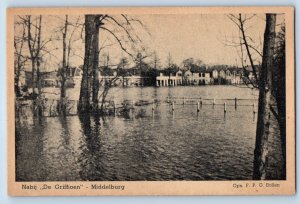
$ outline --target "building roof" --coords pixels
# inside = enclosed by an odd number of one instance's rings
[[[208,68],[206,71],[207,72],[211,72],[215,70],[219,72],[223,70],[223,71],[227,72],[225,71],[229,71],[231,72],[235,71],[237,72],[242,71],[242,68],[237,67],[233,66],[235,67],[231,67],[222,65],[216,65],[218,66],[213,66]]]

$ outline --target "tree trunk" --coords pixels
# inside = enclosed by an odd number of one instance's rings
[[[286,106],[285,79],[285,50],[283,55],[284,59],[280,67],[280,69],[277,76],[278,80],[276,83],[277,85],[277,89],[275,95],[277,105],[278,117],[277,119],[278,121],[280,132],[280,136],[283,161],[282,167],[282,172],[281,177],[282,179],[286,179]]]
[[[16,74],[15,72],[14,84],[15,92],[16,97],[19,97],[21,95],[20,91],[19,82],[20,76],[21,66],[19,62],[20,59],[18,59],[17,65],[15,65]]]
[[[279,33],[278,37],[279,45],[276,50],[277,54],[275,58],[275,63],[273,75],[273,88],[274,96],[276,101],[277,109],[277,115],[276,119],[277,119],[280,131],[280,135],[282,154],[283,159],[282,166],[282,170],[281,179],[286,179],[286,89],[285,82],[286,78],[285,75],[286,65],[286,61],[285,54],[286,56],[285,47],[285,28]]]
[[[37,66],[36,65],[37,69],[37,77],[36,81],[37,81],[38,94],[40,95],[41,91],[41,83],[40,68],[40,61],[38,58],[36,62]]]
[[[37,40],[36,62],[37,64],[37,85],[39,96],[41,93],[41,87],[40,70],[40,65],[41,59],[40,55],[41,47],[41,31],[42,25],[41,27],[42,21],[42,15],[40,15],[39,18],[39,25],[37,37],[38,37]]]
[[[30,74],[32,74],[31,78],[32,90],[33,95],[35,92],[35,57],[33,53],[33,49],[31,45],[32,36],[31,33],[31,17],[29,14],[27,21],[27,33],[28,31],[27,36],[28,34],[27,39],[27,41],[30,54],[31,63],[32,67],[32,73]]]
[[[99,99],[98,101],[99,86],[98,67],[99,61],[99,26],[97,25],[95,29],[95,36],[98,36],[98,37],[95,37],[94,40],[93,45],[94,43],[94,51],[92,51],[96,54],[93,54],[93,64],[92,68],[93,72],[93,76],[92,93],[92,99],[94,110],[98,111],[98,105]]]
[[[16,42],[16,37],[14,37],[14,41],[15,55],[17,55],[17,59],[16,57],[17,62],[14,63],[15,73],[15,93],[17,97],[21,96],[19,84],[21,72],[21,70],[23,67],[23,65],[26,60],[23,60],[22,62],[22,57],[23,47],[25,40],[25,35],[26,31],[24,26],[26,26],[23,23],[23,28],[22,37],[19,48],[18,50],[18,46]]]
[[[66,94],[65,81],[66,83],[66,51],[67,49],[66,40],[68,25],[68,15],[66,15],[64,28],[63,35],[63,59],[61,73],[61,94],[60,96],[62,101],[65,98]]]
[[[280,132],[280,137],[282,153],[283,162],[282,163],[282,168],[281,179],[285,180],[286,178],[286,119],[285,106],[284,109],[285,110],[279,111],[279,118],[278,120]]]
[[[91,81],[93,81],[89,78],[92,77],[93,69],[98,66],[98,54],[99,48],[98,50],[99,34],[99,21],[100,15],[86,15],[85,18],[85,52],[83,70],[83,75],[81,85],[79,101],[78,107],[78,111],[81,113],[86,113],[90,112],[91,100]]]
[[[260,78],[258,83],[259,87],[259,98],[257,122],[256,139],[254,154],[253,179],[256,180],[266,179],[266,171],[268,148],[268,143],[270,120],[270,107],[271,91],[272,73],[275,42],[275,32],[276,18],[276,14],[266,14],[266,24],[264,36],[264,43],[263,52],[262,67],[260,73]]]

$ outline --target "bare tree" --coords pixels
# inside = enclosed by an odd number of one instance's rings
[[[22,30],[22,34],[23,35],[19,36],[14,35],[14,60],[15,78],[14,76],[15,90],[16,96],[19,96],[20,94],[20,90],[19,83],[20,79],[21,71],[24,71],[24,66],[28,59],[28,56],[24,55],[23,50],[24,52],[24,43],[26,43],[26,31],[25,24],[22,22],[16,24],[19,25],[20,25]]]
[[[40,14],[39,19],[40,20],[36,20],[37,22],[34,26],[32,23],[31,16],[27,16],[27,28],[28,34],[27,38],[28,46],[30,54],[31,61],[32,65],[32,88],[34,94],[35,92],[35,87],[37,84],[39,94],[40,92],[40,88],[39,69],[40,61],[39,57],[40,53],[40,49],[41,29],[41,25],[42,17]],[[36,36],[32,37],[32,27],[34,27],[35,31],[34,30],[35,35]],[[37,78],[35,83],[35,81],[35,70],[37,73]]]
[[[277,110],[272,108],[274,107],[271,104],[270,109],[274,115],[277,120],[279,125],[281,144],[283,162],[282,165],[282,179],[286,179],[286,89],[285,82],[286,78],[285,74],[286,68],[286,61],[285,40],[285,24],[282,24],[280,30],[276,37],[277,42],[275,52],[274,64],[274,68],[272,80],[272,96],[275,98]]]
[[[270,113],[273,113],[279,125],[283,158],[283,177],[285,177],[285,127],[285,114],[283,110],[285,110],[285,96],[275,97],[277,104],[277,112],[273,109],[272,98],[272,93],[279,93],[273,90],[283,90],[278,86],[282,86],[284,79],[284,75],[276,73],[276,69],[274,69],[275,41],[276,14],[266,14],[266,24],[264,36],[263,53],[262,53],[254,46],[249,43],[248,38],[252,41],[251,37],[246,35],[245,23],[257,15],[245,16],[244,19],[240,13],[238,16],[232,15],[227,15],[238,27],[240,32],[239,43],[241,55],[242,66],[244,70],[245,76],[251,84],[251,85],[259,90],[259,98],[256,135],[256,140],[254,156],[253,179],[257,180],[262,179],[266,179],[266,172],[268,153],[268,142],[270,122]],[[246,56],[249,60],[254,76],[254,80],[249,78],[245,69],[244,58],[243,54],[245,48]],[[262,61],[261,70],[257,70],[254,63],[253,54],[254,53],[261,57]],[[274,76],[276,76],[276,80],[281,83],[274,83]],[[282,50],[278,52],[284,52]],[[278,108],[282,110],[280,112]]]
[[[79,102],[78,111],[81,112],[86,112],[84,113],[90,112],[90,105],[91,107],[90,98],[91,90],[92,90],[90,77],[93,77],[98,67],[99,57],[99,30],[103,20],[104,15],[85,15],[85,50],[83,70],[83,75],[81,85]],[[97,98],[92,101],[98,100],[98,95]],[[93,90],[96,91],[97,87]]]
[[[135,61],[136,67],[141,71],[139,72],[143,72],[143,70],[145,67],[146,63],[143,61],[149,56],[144,55],[140,52],[138,52],[136,57],[134,61]]]
[[[66,86],[65,88],[66,79],[67,75],[66,77],[67,60],[67,43],[66,41],[68,29],[68,23],[69,25],[68,19],[68,15],[66,15],[65,18],[64,28],[62,32],[63,40],[62,39],[63,45],[63,56],[62,67],[60,72],[61,78],[61,95],[60,93],[61,100],[65,98],[66,94]]]
[[[253,40],[246,32],[247,28],[246,27],[247,22],[256,17],[256,14],[251,15],[243,14],[245,15],[240,14],[236,15],[230,14],[226,16],[239,28],[239,35],[236,43],[234,40],[230,41],[226,40],[226,45],[235,47],[241,49],[239,50],[240,54],[240,58],[243,72],[243,77],[244,75],[243,81],[245,85],[251,88],[259,88],[258,86],[259,78],[258,80],[258,75],[257,64],[260,64],[260,60],[262,59],[262,53],[258,47],[254,45],[253,44]],[[248,69],[247,71],[246,61],[249,61],[252,72],[254,77],[250,77],[250,73]],[[258,61],[256,57],[256,56],[258,56]]]
[[[62,44],[62,58],[56,58],[58,59],[62,59],[61,63],[59,66],[59,73],[61,85],[61,92],[60,97],[65,99],[66,95],[66,82],[69,74],[70,75],[71,75],[70,58],[74,56],[76,56],[82,58],[82,56],[77,55],[73,49],[73,46],[76,42],[77,41],[81,39],[80,36],[78,39],[74,39],[75,37],[74,35],[76,32],[82,25],[80,22],[81,16],[79,16],[74,20],[70,19],[68,15],[65,15],[63,19],[59,16],[53,16],[56,18],[61,21],[62,21],[62,25],[58,26],[55,32],[56,36],[54,39],[60,43]],[[54,50],[57,50],[61,48],[61,46],[56,46]]]
[[[45,40],[42,39],[42,15],[36,16],[26,15],[28,16],[19,16],[19,17],[23,22],[26,26],[27,32],[26,40],[27,38],[28,49],[30,54],[29,58],[31,62],[32,70],[32,92],[36,94],[35,88],[37,87],[38,88],[38,92],[40,95],[41,91],[40,69],[40,68],[42,60],[43,57],[42,52],[49,53],[51,52],[46,49],[47,44],[52,41],[52,37]],[[35,77],[36,74],[36,79]]]
[[[256,141],[254,155],[254,162],[253,179],[257,180],[266,178],[266,170],[268,147],[268,142],[270,122],[270,104],[272,89],[272,71],[274,63],[275,34],[276,20],[276,14],[266,14],[266,26],[264,36],[264,42],[262,64],[262,68],[260,73],[259,88],[259,97],[258,114],[256,136]]]
[[[61,92],[60,97],[62,101],[66,96],[66,88],[67,72],[71,72],[70,61],[72,46],[75,41],[74,39],[73,39],[75,31],[80,27],[79,21],[80,17],[78,17],[75,23],[70,22],[68,15],[66,15],[64,21],[64,25],[60,29],[62,37],[62,46],[63,50],[62,55],[62,66],[59,72],[61,80]],[[73,30],[70,30],[70,27],[73,27]]]
[[[105,32],[111,35],[118,44],[121,49],[126,53],[132,57],[133,55],[125,45],[129,42],[131,45],[130,51],[134,49],[136,43],[141,42],[141,40],[138,35],[134,33],[133,23],[137,23],[143,26],[142,22],[137,19],[131,18],[126,15],[113,16],[100,14],[101,15],[85,15],[85,53],[83,71],[83,76],[82,80],[80,93],[79,104],[78,108],[79,112],[90,112],[91,106],[94,111],[98,111],[99,82],[98,74],[99,54],[100,51],[99,46],[99,35],[100,31]],[[120,37],[120,33],[124,34]]]
[[[39,49],[37,49],[36,53],[35,50],[34,46],[36,43],[36,35],[33,39],[32,37],[31,30],[32,25],[31,16],[27,16],[25,22],[27,25],[27,30],[28,34],[27,38],[28,46],[30,54],[30,56],[32,67],[32,92],[35,93],[35,79],[36,63],[38,55]],[[37,29],[39,28],[35,27],[36,30],[39,30]],[[37,36],[40,36],[38,33]]]
[[[170,52],[169,51],[167,58],[167,67],[170,68],[172,64],[172,57]]]
[[[157,70],[159,68],[160,64],[160,59],[159,59],[157,54],[154,50],[152,57],[152,65],[155,70]]]

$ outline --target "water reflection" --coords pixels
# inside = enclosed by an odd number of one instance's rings
[[[86,115],[80,115],[79,118],[81,126],[82,132],[82,144],[80,148],[82,149],[82,153],[79,158],[79,161],[81,165],[81,169],[80,174],[82,180],[93,181],[98,179],[95,178],[101,178],[104,171],[104,167],[101,161],[102,161],[104,155],[102,152],[100,141],[102,137],[101,133],[101,129],[100,116],[91,118],[87,113]]]
[[[44,165],[40,166],[41,161],[44,155],[43,154],[44,146],[43,142],[43,138],[45,127],[45,118],[35,118],[27,116],[28,111],[23,109],[16,114],[16,120],[15,118],[16,126],[15,132],[16,152],[16,181],[23,181],[34,180],[41,177],[47,178],[48,173],[48,169],[43,166]],[[39,169],[38,172],[34,170]]]

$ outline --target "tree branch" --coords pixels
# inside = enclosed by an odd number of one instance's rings
[[[133,55],[127,51],[127,50],[123,45],[120,39],[110,30],[102,26],[103,27],[99,27],[102,29],[108,32],[115,38],[122,50],[132,57],[133,57]]]

